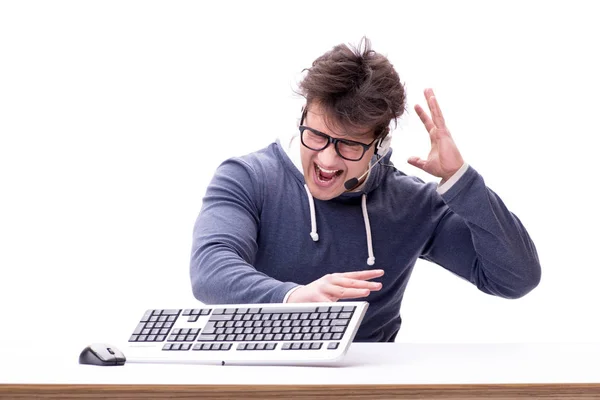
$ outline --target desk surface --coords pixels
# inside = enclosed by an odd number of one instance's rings
[[[375,344],[354,343],[343,361],[336,367],[303,367],[191,365],[151,364],[128,364],[116,367],[98,367],[78,364],[79,347],[70,349],[0,349],[1,362],[0,384],[0,396],[10,390],[30,390],[34,388],[48,390],[81,390],[72,385],[89,385],[88,390],[118,388],[131,391],[130,385],[165,385],[187,395],[195,389],[203,392],[214,387],[221,395],[226,390],[259,389],[273,391],[273,385],[285,385],[296,394],[316,389],[317,385],[326,385],[333,390],[351,390],[344,394],[357,393],[355,385],[363,385],[365,390],[407,389],[416,390],[458,388],[473,390],[486,390],[487,395],[497,390],[512,390],[512,398],[518,397],[514,390],[535,390],[537,394],[555,395],[562,393],[562,398],[600,398],[600,343],[574,344],[415,344],[396,343]],[[589,397],[573,397],[561,389],[567,389]],[[68,386],[49,388],[47,384]],[[446,396],[436,398],[454,398]]]

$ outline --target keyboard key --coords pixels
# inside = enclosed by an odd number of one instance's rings
[[[210,317],[209,321],[213,322],[218,321],[228,321],[233,320],[233,315],[224,315],[226,314],[220,315],[214,315],[214,314]]]
[[[287,313],[291,314],[296,313],[312,313],[316,312],[316,307],[272,307],[268,308],[263,308],[260,313],[277,314],[282,314]]]
[[[151,310],[147,310],[143,315],[140,321],[142,322],[146,322],[150,320],[150,316],[151,318],[153,311]]]
[[[145,324],[143,323],[139,323],[135,329],[134,328],[133,334],[138,335],[136,334],[141,334],[142,330],[145,328]]]
[[[338,348],[339,344],[339,342],[333,342],[329,343],[329,344],[327,348],[329,350],[334,350]]]
[[[337,320],[333,320],[331,324],[333,326],[347,326],[349,321],[346,319],[339,319]]]

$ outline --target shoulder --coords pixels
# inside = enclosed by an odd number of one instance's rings
[[[402,171],[392,166],[388,166],[383,184],[387,191],[392,191],[396,194],[404,196],[409,195],[425,195],[430,196],[433,194],[437,194],[437,183],[433,182],[426,182],[422,179],[416,176],[408,175]]]
[[[222,162],[217,169],[217,174],[227,174],[235,177],[239,175],[248,175],[253,178],[264,177],[266,171],[271,171],[277,164],[281,164],[275,149],[276,144],[273,143],[268,146],[259,150],[240,156],[231,157]]]

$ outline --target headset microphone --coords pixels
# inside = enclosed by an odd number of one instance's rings
[[[344,186],[347,191],[352,191],[358,186],[359,182],[364,176],[368,174],[370,170],[386,156],[390,149],[391,141],[391,134],[387,134],[386,137],[378,141],[375,154],[378,155],[378,160],[369,167],[363,174],[358,177],[351,178],[344,183]]]

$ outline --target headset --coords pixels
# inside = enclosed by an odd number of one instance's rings
[[[376,144],[375,154],[377,157],[377,161],[371,165],[369,165],[369,168],[362,174],[360,176],[348,179],[344,184],[346,191],[352,191],[358,187],[360,182],[370,171],[374,166],[384,159],[391,149],[392,136],[389,132],[389,128],[385,128],[388,132],[385,137],[378,140]]]

